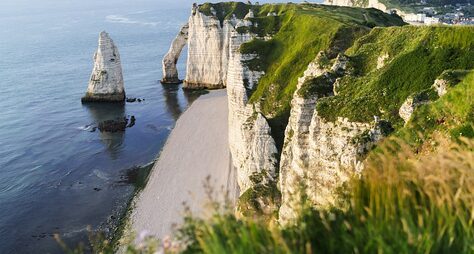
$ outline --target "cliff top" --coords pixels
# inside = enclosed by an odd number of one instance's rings
[[[474,71],[462,72],[457,71],[457,75],[461,73],[454,82],[455,86],[450,89],[445,95],[429,104],[424,105],[415,110],[409,122],[395,133],[394,137],[400,138],[422,152],[431,149],[440,145],[436,139],[443,135],[448,140],[462,143],[462,137],[471,139],[474,138],[474,129],[472,123],[474,123],[474,91]]]
[[[402,20],[393,15],[387,15],[380,11],[369,9],[353,8],[305,3],[299,4],[293,3],[257,4],[248,4],[241,2],[221,2],[217,3],[205,3],[198,5],[198,11],[208,16],[214,16],[221,20],[229,19],[234,16],[239,19],[244,19],[251,9],[252,10],[256,18],[280,16],[290,11],[306,11],[311,13],[325,11],[331,13],[326,13],[326,17],[338,19],[350,22],[353,21],[368,25],[385,25],[381,23],[395,23],[398,25],[404,24]]]
[[[257,54],[258,58],[245,62],[249,69],[263,71],[267,73],[260,79],[256,91],[248,91],[251,102],[261,102],[261,110],[269,120],[273,131],[282,135],[289,114],[290,102],[296,87],[298,78],[302,76],[309,63],[313,60],[320,51],[327,51],[330,58],[334,58],[339,53],[350,47],[356,39],[368,33],[372,27],[397,26],[405,24],[399,16],[387,14],[375,9],[369,9],[319,5],[315,4],[281,4],[247,5],[240,3],[222,3],[218,4],[204,4],[198,8],[202,13],[211,12],[211,6],[217,15],[224,9],[229,11],[224,13],[227,18],[239,11],[235,16],[242,17],[251,7],[255,17],[250,19],[255,26],[240,28],[236,31],[244,33],[251,32],[258,35],[260,39],[256,39],[241,46],[241,53]]]
[[[474,68],[472,60],[474,56],[474,27],[455,27],[449,26],[427,27],[407,26],[405,27],[393,27],[381,29],[375,28],[367,35],[356,41],[353,46],[346,51],[356,72],[352,75],[347,75],[340,80],[337,96],[323,99],[317,106],[319,114],[329,120],[333,120],[335,116],[348,117],[351,121],[370,122],[375,115],[388,120],[396,127],[404,124],[398,114],[398,110],[407,97],[430,88],[436,79],[445,77],[439,77],[445,70],[468,70]]]

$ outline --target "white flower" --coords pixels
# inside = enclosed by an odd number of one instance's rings
[[[137,238],[138,242],[144,242],[149,235],[150,235],[149,232],[150,231],[144,230],[140,232]]]

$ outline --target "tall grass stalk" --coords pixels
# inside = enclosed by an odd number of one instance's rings
[[[285,228],[280,227],[275,223],[270,225],[254,219],[236,218],[232,211],[217,213],[209,219],[204,220],[188,217],[181,237],[187,237],[188,249],[184,252],[225,253],[474,253],[474,229],[473,225],[474,213],[474,142],[465,140],[463,144],[455,144],[448,148],[423,156],[415,155],[409,147],[399,142],[385,148],[382,153],[372,155],[367,161],[365,171],[361,177],[352,181],[349,188],[348,208],[344,210],[336,209],[320,211],[309,208],[304,208],[295,223]]]

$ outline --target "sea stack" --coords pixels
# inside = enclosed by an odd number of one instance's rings
[[[109,34],[104,31],[99,34],[98,48],[94,56],[94,65],[86,93],[84,97],[82,97],[82,102],[108,102],[123,103],[125,99],[124,83],[123,78],[120,56],[118,50],[113,41],[110,37]]]

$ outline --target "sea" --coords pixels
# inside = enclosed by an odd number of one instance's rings
[[[196,96],[184,93],[179,85],[161,86],[161,61],[171,42],[189,16],[191,3],[174,4],[160,1],[145,1],[45,0],[39,1],[3,0],[0,4],[0,253],[59,253],[63,251],[53,237],[55,233],[71,247],[87,241],[88,231],[97,229],[106,230],[119,220],[134,190],[134,185],[129,181],[130,170],[151,163],[157,157],[177,119]],[[82,105],[80,98],[84,95],[93,66],[93,56],[97,46],[99,33],[104,30],[109,33],[120,51],[127,97],[145,99],[140,102],[128,103],[124,105]],[[103,121],[135,116],[135,125],[122,132],[102,132],[95,127]],[[184,77],[185,65],[182,59],[178,64],[179,73]]]
[[[196,94],[184,92],[179,85],[162,86],[159,81],[162,75],[161,61],[173,39],[190,14],[193,1],[180,0],[0,0],[0,253],[60,253],[64,251],[54,238],[55,234],[71,248],[88,241],[88,232],[98,230],[109,232],[112,226],[117,224],[135,190],[135,184],[129,179],[131,170],[150,164],[156,159],[177,119],[184,110],[197,98]],[[120,52],[127,97],[138,98],[142,100],[120,106],[100,104],[82,105],[80,99],[85,93],[93,65],[93,55],[97,48],[98,36],[103,29],[109,33]],[[96,127],[103,121],[135,117],[135,125],[118,132],[102,132]],[[185,73],[185,64],[183,56],[178,63],[178,70],[182,79]]]

